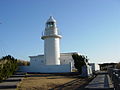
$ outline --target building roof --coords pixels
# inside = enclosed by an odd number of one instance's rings
[[[76,53],[80,55],[80,53],[76,52],[70,52],[68,53],[60,53],[60,55],[73,55],[71,54]],[[33,57],[44,56],[44,54],[40,54],[42,55],[30,56],[28,57],[32,58]]]

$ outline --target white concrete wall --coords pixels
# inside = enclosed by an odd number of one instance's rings
[[[84,65],[83,67],[82,65],[82,72],[81,76],[84,77],[91,76],[92,74],[92,67],[88,65]]]
[[[71,64],[68,64],[64,65],[48,65],[34,66],[21,66],[19,67],[19,71],[28,72],[32,72],[45,73],[58,73],[71,72],[72,71],[71,66]]]
[[[98,64],[94,63],[90,63],[91,68],[92,66],[92,71],[96,71],[100,70],[100,68]]]
[[[76,68],[74,66],[74,61],[72,57],[72,53],[61,53],[60,56],[60,65],[68,64],[71,63],[72,64],[72,68]],[[33,66],[40,65],[42,65],[40,64],[45,65],[45,62],[44,55],[40,55],[36,56],[30,56],[30,64]]]
[[[49,37],[51,38],[46,38],[44,41],[44,51],[45,57],[46,65],[60,65],[60,49],[59,42],[59,38]]]
[[[37,56],[31,56],[30,59],[30,66],[34,66],[45,65],[44,55],[39,55]]]
[[[60,64],[63,64],[61,65],[66,64],[72,63],[70,64],[72,64],[72,68],[76,68],[74,66],[74,61],[72,57],[72,53],[61,53],[60,56]]]

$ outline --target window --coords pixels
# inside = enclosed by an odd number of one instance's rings
[[[54,26],[54,22],[48,22],[47,25],[48,29],[50,27],[52,27]]]

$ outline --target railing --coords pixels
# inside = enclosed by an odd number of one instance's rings
[[[57,28],[57,35],[62,35],[62,34]],[[42,31],[41,36],[46,36],[45,31]]]

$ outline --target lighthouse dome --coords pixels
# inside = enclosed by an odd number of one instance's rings
[[[47,21],[47,23],[52,22],[56,23],[56,20],[52,17],[54,16],[50,16],[50,17]]]

